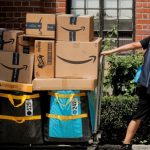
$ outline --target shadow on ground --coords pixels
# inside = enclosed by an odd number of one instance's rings
[[[100,145],[99,148],[99,150],[120,150],[120,145]]]

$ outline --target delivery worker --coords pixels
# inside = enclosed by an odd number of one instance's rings
[[[125,137],[123,141],[123,143],[121,147],[121,150],[132,150],[132,140],[135,134],[141,123],[141,122],[146,121],[150,118],[150,91],[149,93],[150,85],[150,36],[149,36],[140,41],[130,43],[119,47],[114,49],[101,52],[101,55],[108,56],[106,55],[110,55],[114,53],[124,52],[130,50],[134,50],[142,48],[145,50],[144,56],[144,60],[143,64],[142,69],[139,80],[139,86],[137,86],[136,90],[139,97],[139,101],[137,107],[137,109],[133,117],[128,126]]]

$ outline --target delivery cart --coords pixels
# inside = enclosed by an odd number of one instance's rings
[[[45,150],[58,149],[63,150],[72,149],[76,149],[94,150],[98,149],[98,145],[101,139],[101,134],[100,127],[101,121],[100,123],[101,113],[101,103],[103,83],[103,77],[104,71],[103,73],[104,67],[104,60],[103,56],[99,56],[99,60],[98,77],[98,83],[96,88],[94,92],[95,96],[95,102],[94,107],[95,105],[94,112],[94,121],[93,126],[92,133],[90,137],[84,141],[79,142],[51,142],[40,144],[4,144],[0,144],[0,149],[12,149],[16,150],[26,149],[37,150],[35,149]]]

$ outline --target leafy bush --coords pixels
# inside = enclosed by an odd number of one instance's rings
[[[126,56],[118,55],[114,55],[107,57],[107,61],[109,66],[107,75],[105,76],[104,85],[105,88],[108,89],[108,87],[111,87],[113,91],[112,90],[112,95],[116,95],[115,96],[122,94],[120,95],[127,94],[134,95],[135,93],[135,88],[136,86],[134,82],[133,81],[134,77],[136,73],[137,68],[142,64],[143,60],[143,53],[142,55],[139,53],[134,53],[136,54],[124,55]]]
[[[112,96],[106,97],[108,96],[103,97],[102,103],[101,122],[101,126],[102,134],[101,143],[104,144],[121,144],[121,142],[124,138],[126,131],[128,125],[134,112],[137,105],[138,99],[138,97],[136,96],[131,96],[127,95],[125,96],[119,95],[121,96]],[[150,143],[150,135],[148,135],[150,132],[150,121],[149,124],[146,123],[141,126],[138,131],[134,139],[133,140],[134,143],[138,143],[143,142]]]
[[[117,37],[118,34],[117,27],[115,24],[113,24],[111,30],[107,32],[107,35],[105,39],[104,40],[104,46],[103,44],[102,48],[104,51],[106,50],[109,50],[113,48],[114,48],[115,44],[115,40],[113,38]]]
[[[138,98],[139,97],[135,96],[135,91],[136,85],[133,81],[137,69],[143,62],[143,52],[142,55],[139,53],[130,53],[126,55],[115,55],[115,54],[108,57],[106,57],[106,63],[108,63],[109,68],[106,68],[106,76],[104,73],[103,91],[103,95],[106,95],[103,98],[102,104],[101,121],[101,126],[102,134],[101,143],[106,144],[121,144],[121,143],[125,136],[127,127],[129,123],[137,105]],[[138,130],[133,140],[133,143],[137,143],[150,144],[150,120],[148,123],[144,122]],[[107,33],[107,37],[105,38],[104,43],[103,50],[109,50],[115,47],[115,42],[112,37],[116,37],[118,33],[115,26],[113,26],[111,31]],[[112,91],[111,93],[110,95],[110,91]],[[106,96],[107,94],[109,97]],[[112,95],[114,96],[109,96]]]

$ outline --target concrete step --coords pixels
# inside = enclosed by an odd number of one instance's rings
[[[101,145],[99,146],[99,150],[120,150],[120,147],[122,146],[118,145],[111,145],[107,144],[109,145],[105,144],[107,145]],[[132,145],[132,150],[150,150],[150,145],[137,144],[133,144],[135,145]]]
[[[133,147],[133,150],[150,150],[150,145],[133,145],[132,149]]]

